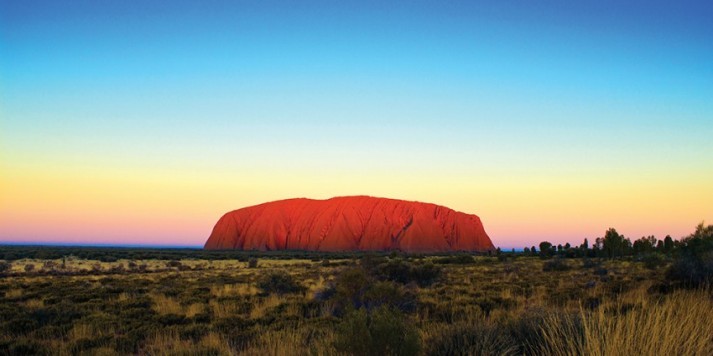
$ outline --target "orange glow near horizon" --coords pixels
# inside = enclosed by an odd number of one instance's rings
[[[176,171],[113,169],[91,169],[65,166],[6,171],[11,173],[2,177],[3,199],[0,208],[0,230],[3,240],[17,242],[99,244],[202,245],[219,217],[227,211],[264,202],[294,197],[325,198],[344,195],[369,195],[434,203],[480,216],[494,244],[503,248],[520,248],[542,242],[580,244],[585,237],[592,241],[611,226],[632,239],[651,234],[661,238],[668,234],[678,238],[686,235],[713,210],[711,199],[701,199],[713,192],[706,182],[690,179],[683,185],[662,178],[645,182],[619,177],[612,179],[531,178],[526,183],[503,178],[424,176],[416,179],[408,175],[376,174],[366,176],[332,173],[324,174],[294,171],[288,180],[279,173],[223,176]]]

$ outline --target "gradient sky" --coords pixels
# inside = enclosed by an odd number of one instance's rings
[[[505,248],[529,246],[547,240],[556,243],[590,241],[612,226],[628,237],[686,235],[702,220],[713,221],[713,3],[709,1],[354,1],[56,1],[0,0],[0,242],[202,245],[219,217],[226,211],[271,200],[295,197],[325,198],[342,195],[371,195],[436,203],[480,216],[495,245]]]

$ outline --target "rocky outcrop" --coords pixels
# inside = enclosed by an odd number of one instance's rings
[[[373,251],[396,250],[411,252],[484,251],[494,248],[478,216],[459,212],[435,204],[363,196],[351,196],[319,200],[300,198],[277,201],[244,208],[226,213],[216,224],[205,245],[205,249],[278,250],[343,251]]]

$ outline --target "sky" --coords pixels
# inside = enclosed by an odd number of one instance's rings
[[[645,235],[683,237],[702,221],[713,222],[713,5],[710,1],[256,1],[74,1],[0,0],[0,243],[35,243],[202,246],[222,213],[258,203],[294,197],[325,198],[348,195],[368,195],[434,203],[479,216],[496,247],[521,248],[545,240],[556,243],[591,241],[612,227],[633,240]]]

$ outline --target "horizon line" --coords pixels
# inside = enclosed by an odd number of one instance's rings
[[[21,246],[44,247],[97,247],[120,248],[164,248],[168,249],[172,248],[183,249],[203,249],[203,245],[180,245],[158,244],[131,244],[109,243],[83,243],[61,242],[42,242],[20,241],[4,241],[0,243],[0,247],[7,246]]]

